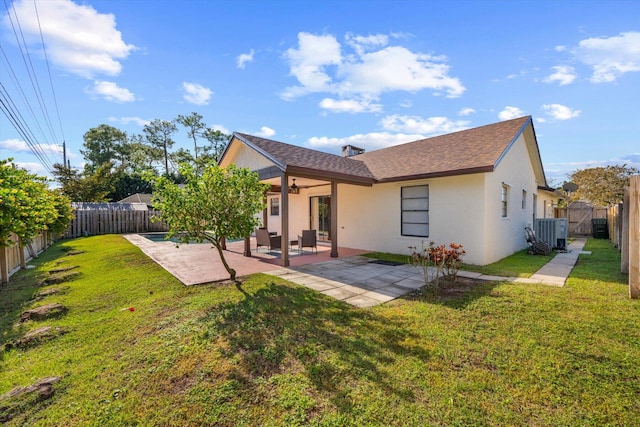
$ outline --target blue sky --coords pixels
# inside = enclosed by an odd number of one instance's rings
[[[103,122],[133,134],[141,133],[144,122],[199,112],[209,126],[228,132],[239,131],[337,154],[347,142],[368,150],[532,114],[547,178],[560,184],[572,170],[617,163],[640,166],[640,1],[305,1],[35,0],[19,0],[2,4],[0,74],[5,102],[12,102],[33,135],[30,142],[38,145],[50,163],[61,162],[60,144],[65,140],[72,166],[82,166],[82,135]],[[44,176],[46,170],[5,115],[0,113],[0,158],[13,157],[19,164]],[[22,57],[13,28],[21,29],[30,56]],[[193,147],[183,128],[174,135],[176,147]],[[41,102],[34,93],[33,80],[40,86]],[[34,66],[32,79],[23,59]]]

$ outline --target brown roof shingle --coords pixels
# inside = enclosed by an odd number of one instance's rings
[[[293,173],[308,170],[326,174],[336,174],[343,177],[352,177],[357,180],[384,182],[492,171],[511,143],[531,120],[531,115],[509,120],[390,147],[347,158],[340,156],[241,133],[233,133],[240,139],[260,150],[274,161]]]
[[[392,181],[412,178],[454,175],[469,173],[493,171],[494,167],[512,141],[530,120],[530,116],[519,118],[408,143],[390,147],[355,156],[353,158],[364,162],[378,181]]]
[[[284,166],[289,170],[296,169],[305,169],[324,172],[333,173],[360,178],[373,181],[373,176],[363,161],[352,158],[348,158],[288,144],[237,132],[234,135],[260,149],[272,159]]]

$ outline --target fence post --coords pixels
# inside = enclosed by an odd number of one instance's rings
[[[635,299],[640,298],[640,175],[635,175],[630,178],[629,195],[629,238],[629,292],[630,298]]]
[[[8,283],[9,279],[9,273],[8,256],[7,252],[9,247],[0,247],[0,283],[4,284]]]
[[[622,214],[621,219],[622,223],[621,246],[621,273],[625,274],[629,274],[629,206],[630,202],[629,191],[630,190],[629,186],[625,186],[624,190],[624,194]]]

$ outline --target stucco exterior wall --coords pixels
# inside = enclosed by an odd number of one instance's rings
[[[538,205],[540,196],[537,189],[538,185],[534,171],[525,142],[525,137],[522,133],[506,153],[499,163],[494,172],[486,174],[484,198],[485,198],[484,247],[484,257],[479,264],[489,264],[527,247],[524,227],[533,225],[533,195],[538,194]],[[501,198],[503,184],[508,185],[508,210],[507,217],[503,218]],[[523,206],[523,190],[527,192]],[[538,210],[537,214],[539,218],[542,211]]]
[[[558,202],[558,196],[553,193],[543,190],[539,190],[538,197],[538,218],[554,218],[554,207],[556,207]]]
[[[338,185],[338,245],[353,248],[402,254],[409,254],[409,246],[420,246],[423,240],[427,245],[429,241],[445,244],[453,242],[463,244],[467,253],[464,262],[477,263],[482,259],[480,252],[483,246],[482,238],[483,210],[483,174],[474,174],[461,176],[393,183],[377,184],[372,187],[362,187],[347,185]],[[416,185],[429,185],[429,237],[401,236],[401,187]]]
[[[254,171],[255,171],[273,166],[275,165],[265,157],[254,150],[239,142],[235,139],[233,139],[224,158],[220,164],[220,166],[225,167],[229,166],[229,164],[234,163],[242,167],[246,167]]]

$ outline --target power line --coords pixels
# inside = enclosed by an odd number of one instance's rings
[[[66,162],[66,140],[62,124],[61,117],[57,101],[56,93],[55,92],[47,53],[43,35],[37,7],[36,0],[34,0],[34,7],[38,24],[45,60],[47,66],[47,70],[52,93],[55,107],[58,119],[58,122],[63,141],[63,164],[67,163]]]

